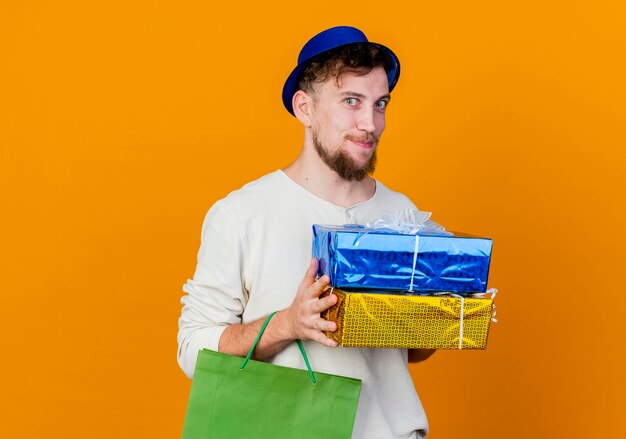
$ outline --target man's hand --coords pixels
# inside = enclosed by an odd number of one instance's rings
[[[286,309],[278,312],[271,320],[254,353],[254,358],[261,360],[275,355],[296,339],[316,341],[330,347],[335,347],[339,344],[325,336],[323,331],[333,331],[337,329],[336,323],[321,318],[320,313],[329,308],[336,303],[337,298],[334,294],[321,298],[321,294],[329,283],[328,275],[316,280],[318,265],[317,259],[313,259],[299,287],[296,295],[291,305]],[[219,351],[233,355],[245,356],[248,352],[262,325],[265,317],[250,323],[229,325],[223,332],[219,342]]]
[[[325,275],[316,280],[316,276],[318,269],[318,260],[314,258],[311,263],[299,287],[296,295],[290,307],[281,312],[287,331],[292,339],[312,340],[330,347],[337,347],[338,343],[328,338],[323,331],[335,331],[337,327],[336,323],[324,319],[319,315],[337,302],[337,298],[334,294],[324,297],[320,297],[325,288],[329,285],[330,279]]]

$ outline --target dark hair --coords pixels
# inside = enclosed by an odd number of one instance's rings
[[[383,67],[387,72],[393,68],[393,61],[386,51],[376,44],[367,42],[369,43],[354,43],[329,50],[315,57],[304,70],[300,76],[298,82],[299,89],[308,92],[312,92],[314,83],[322,83],[331,78],[335,78],[338,82],[344,73],[352,73],[360,76],[368,74],[371,70],[377,67]]]

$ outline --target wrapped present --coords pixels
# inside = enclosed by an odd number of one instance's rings
[[[332,292],[338,296],[338,302],[322,314],[324,318],[337,323],[338,329],[334,332],[326,332],[327,336],[345,347],[403,348],[432,349],[486,349],[487,340],[490,324],[495,313],[493,305],[493,295],[489,298],[468,298],[461,296],[454,297],[441,295],[433,296],[384,294],[353,292],[347,292],[329,287],[324,294]]]
[[[459,293],[486,292],[491,255],[492,243],[491,239],[435,230],[421,230],[416,233],[356,225],[335,226],[314,224],[313,229],[313,256],[319,259],[319,275],[329,274],[332,286],[344,289],[364,290],[373,289],[395,291],[447,291]]]

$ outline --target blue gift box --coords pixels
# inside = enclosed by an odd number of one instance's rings
[[[361,290],[410,291],[418,292],[441,291],[463,293],[486,292],[492,245],[491,239],[456,233],[452,236],[437,234],[405,234],[385,229],[372,229],[356,225],[335,226],[314,224],[313,229],[313,256],[319,259],[319,275],[329,274],[332,286],[345,289]]]

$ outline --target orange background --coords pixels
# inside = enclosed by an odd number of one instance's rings
[[[300,152],[302,127],[281,106],[280,91],[303,43],[318,30],[341,23],[362,27],[371,39],[391,46],[402,61],[402,75],[391,104],[376,177],[406,195],[448,228],[494,238],[490,285],[501,289],[497,299],[499,323],[492,327],[487,352],[442,352],[411,370],[431,424],[431,438],[617,438],[626,436],[624,355],[624,192],[626,121],[624,9],[618,1],[435,2],[403,3],[317,1],[309,4],[275,2],[211,4],[205,1],[159,2],[0,1],[0,287],[1,293],[0,438],[171,438],[180,436],[190,383],[176,365],[176,337],[182,284],[193,274],[203,216],[212,203],[248,181],[288,164]]]

